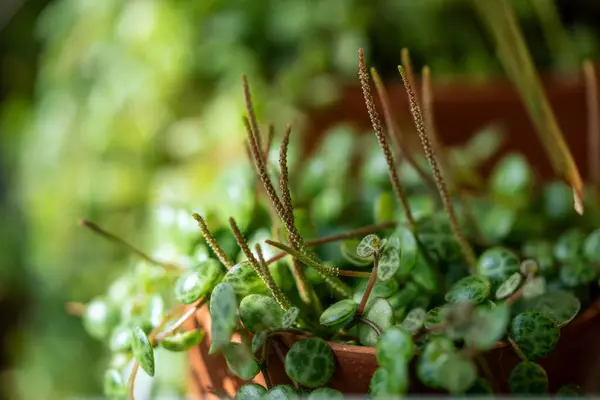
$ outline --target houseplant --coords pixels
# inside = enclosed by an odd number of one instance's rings
[[[586,219],[575,217],[570,188],[560,183],[537,185],[525,160],[514,153],[504,158],[491,175],[489,186],[466,194],[458,171],[477,175],[469,161],[456,168],[450,154],[436,138],[428,85],[428,69],[424,69],[423,89],[418,96],[406,53],[401,71],[425,158],[415,157],[405,136],[397,134],[377,71],[371,71],[384,107],[388,135],[379,119],[370,90],[364,59],[360,52],[360,76],[369,115],[386,163],[393,194],[368,195],[381,187],[367,180],[350,202],[333,221],[311,220],[313,205],[296,196],[292,202],[287,161],[290,127],[286,128],[281,145],[278,170],[267,162],[272,136],[261,136],[246,80],[244,88],[249,117],[244,120],[248,138],[248,152],[261,185],[257,196],[266,196],[271,207],[265,211],[259,202],[252,221],[243,235],[234,219],[230,219],[230,229],[241,251],[224,246],[225,231],[212,232],[202,215],[194,214],[204,239],[179,266],[152,258],[136,250],[150,264],[123,278],[109,293],[109,301],[97,300],[84,308],[84,323],[98,338],[108,338],[116,356],[106,374],[107,395],[127,396],[120,367],[134,355],[130,386],[140,367],[150,376],[155,370],[154,347],[179,352],[197,347],[205,334],[200,328],[181,332],[181,325],[207,303],[211,315],[210,352],[223,354],[232,373],[247,381],[262,371],[269,390],[255,383],[242,386],[237,393],[238,398],[309,395],[340,395],[327,386],[338,367],[334,356],[354,344],[372,348],[378,367],[369,377],[371,395],[401,395],[415,386],[409,375],[411,360],[415,359],[417,379],[430,388],[456,394],[468,392],[483,394],[499,391],[496,377],[489,373],[482,353],[509,345],[522,360],[511,370],[507,388],[515,394],[539,394],[548,392],[548,377],[536,361],[549,355],[561,336],[560,330],[593,300],[592,281],[596,281],[600,242],[593,190],[584,192],[565,148],[548,153],[573,190],[577,212],[586,212]],[[399,177],[389,142],[393,142],[414,174],[416,184],[409,189]],[[310,241],[305,239],[335,226],[362,225],[374,214],[377,224]],[[174,299],[183,304],[165,316],[159,288],[174,285]],[[277,375],[271,360],[280,358],[286,374],[297,387],[273,384],[271,375]],[[340,248],[314,249],[310,246],[327,244],[342,240]],[[113,240],[119,240],[88,221],[83,224]],[[327,182],[312,182],[315,193],[328,189]],[[568,385],[557,391],[563,394],[575,394],[578,389]],[[269,178],[275,171],[280,176],[278,192]],[[265,244],[284,252],[269,256]],[[537,115],[538,123],[547,122],[548,115]],[[353,265],[352,269],[335,268],[342,263]],[[478,378],[476,359],[485,378]],[[121,304],[118,317],[111,306]],[[423,160],[431,167],[431,173],[423,169]],[[401,207],[394,211],[394,196]],[[244,237],[254,235],[251,245]],[[528,94],[540,89],[530,86]],[[284,356],[284,344],[291,345]]]

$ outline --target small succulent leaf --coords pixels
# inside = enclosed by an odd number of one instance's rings
[[[351,239],[341,242],[340,246],[340,250],[343,257],[350,263],[355,266],[363,267],[371,265],[373,261],[373,256],[364,258],[357,256],[357,247],[361,241],[355,239]]]
[[[378,263],[377,275],[378,279],[382,281],[386,281],[394,277],[400,266],[400,258],[399,251],[393,247],[389,247],[384,250]]]
[[[396,363],[399,362],[406,364],[411,360],[414,355],[415,348],[411,334],[396,326],[384,330],[376,345],[376,357],[378,365],[391,371]]]
[[[485,251],[479,258],[477,265],[478,274],[489,279],[493,286],[496,287],[506,280],[514,273],[519,271],[520,263],[517,255],[509,250],[502,247],[495,247]]]
[[[497,288],[495,295],[496,300],[503,300],[507,298],[515,292],[519,287],[523,281],[523,277],[520,272],[515,272]]]
[[[528,192],[533,182],[533,174],[524,156],[516,153],[512,153],[507,155],[497,163],[490,177],[491,187],[493,192],[500,196],[518,204],[527,199]]]
[[[298,400],[299,397],[293,389],[293,388],[288,385],[278,385],[273,387],[264,394],[261,400]]]
[[[333,353],[331,349],[324,340],[316,337],[312,337],[297,342],[292,346],[285,358],[285,368],[286,372],[290,378],[305,386],[313,388],[326,385],[332,377],[335,370],[335,362]]]
[[[481,395],[489,396],[493,396],[493,389],[491,383],[486,379],[479,377],[471,387],[466,393],[470,395],[476,395],[483,396]]]
[[[394,313],[392,308],[388,301],[384,299],[376,299],[373,303],[367,310],[364,317],[372,322],[382,331],[383,331],[392,326],[394,322]],[[378,339],[379,339],[377,333],[372,328],[372,327],[365,323],[359,323],[358,327],[360,343],[365,346],[376,346]]]
[[[440,388],[440,369],[441,365],[444,360],[444,355],[453,354],[455,351],[455,346],[451,340],[442,336],[436,336],[426,343],[422,353],[419,357],[417,364],[417,375],[422,383],[433,388]]]
[[[565,218],[574,214],[573,205],[573,194],[571,189],[562,181],[553,181],[545,185],[542,196],[543,198],[544,212],[550,220],[557,221],[564,221]]]
[[[211,354],[219,351],[223,351],[229,343],[232,336],[237,325],[237,300],[233,288],[230,283],[220,282],[213,290],[210,299],[210,313],[212,321],[211,328],[211,337],[212,341],[210,351]]]
[[[530,360],[535,360],[544,357],[552,351],[558,341],[560,334],[559,329],[554,321],[543,314],[535,311],[529,311],[516,315],[512,320],[511,333],[512,338],[518,345],[525,356]]]
[[[436,263],[445,262],[455,262],[460,261],[463,257],[459,246],[452,232],[447,215],[443,212],[439,212],[418,222],[417,237],[423,248],[427,249],[427,255]]]
[[[373,374],[370,383],[369,393],[371,398],[376,399],[386,399],[407,393],[408,385],[408,381],[406,372],[398,374],[383,368],[378,368]]]
[[[453,304],[449,304],[444,311],[444,317],[446,326],[444,333],[448,335],[451,339],[461,339],[467,334],[472,325],[472,317],[475,310],[475,303],[471,302],[460,302]]]
[[[268,392],[263,386],[256,383],[247,383],[239,388],[236,393],[234,400],[259,400]]]
[[[509,235],[517,217],[515,210],[509,207],[499,204],[493,206],[482,215],[480,221],[480,228],[484,237],[490,242],[493,243],[499,242]]]
[[[241,343],[232,342],[227,345],[223,352],[229,369],[237,376],[244,380],[251,380],[259,373],[260,368],[250,349],[245,345]]]
[[[482,303],[484,301],[489,297],[491,285],[488,279],[482,276],[474,275],[476,276],[468,276],[456,282],[446,294],[444,299],[450,303],[472,302],[476,304]]]
[[[124,399],[128,394],[128,388],[118,370],[114,369],[109,369],[105,371],[104,378],[104,385],[103,387],[104,393],[107,397],[117,399]]]
[[[184,304],[191,304],[210,293],[222,277],[222,268],[220,264],[214,260],[210,259],[203,262],[196,267],[185,270],[176,281],[174,291],[176,300]]]
[[[381,298],[387,298],[389,297],[398,291],[399,284],[396,279],[392,279],[385,281],[376,281],[376,282],[369,296],[366,307],[368,309],[373,303],[376,299]],[[353,295],[353,299],[357,304],[360,303],[365,292],[368,283],[368,279],[362,279],[359,283],[355,288]]]
[[[541,274],[547,276],[552,275],[556,270],[557,266],[554,259],[552,243],[542,240],[533,240],[525,242],[522,250],[525,257],[535,259],[539,265]]]
[[[139,326],[133,328],[132,348],[133,354],[142,369],[150,376],[154,376],[155,366],[154,353],[154,349],[145,333]]]
[[[357,310],[358,306],[353,300],[349,299],[345,299],[337,302],[332,305],[325,310],[321,315],[319,321],[321,325],[330,326],[334,326],[346,323],[350,321],[354,317]]]
[[[514,394],[522,395],[543,394],[548,393],[548,380],[546,372],[539,364],[529,361],[522,361],[514,367],[510,374],[508,383],[510,392]]]
[[[411,273],[416,265],[418,253],[418,246],[416,238],[410,229],[404,226],[400,226],[396,231],[395,235],[399,237],[401,253],[400,256],[400,262],[397,274],[399,278],[404,278],[410,276]]]
[[[587,236],[584,243],[583,248],[583,253],[588,262],[599,264],[600,262],[600,229],[596,229]]]
[[[97,297],[87,304],[83,317],[83,324],[88,334],[94,338],[101,340],[106,339],[118,322],[118,313],[108,301],[101,297]]]
[[[433,266],[429,262],[423,254],[418,253],[416,263],[412,272],[411,276],[412,280],[425,290],[430,293],[434,293],[437,289],[438,285],[437,280],[436,273]]]
[[[506,304],[500,303],[496,307],[488,308],[484,306],[480,306],[476,308],[473,314],[472,321],[465,338],[467,345],[483,351],[491,349],[506,333],[510,319],[510,308]]]
[[[462,357],[457,354],[446,354],[441,357],[441,360],[438,373],[439,382],[441,387],[447,390],[452,394],[458,394],[465,393],[475,382],[477,378],[477,368],[471,360]]]
[[[359,243],[356,249],[356,253],[359,257],[363,258],[367,258],[373,256],[375,252],[379,251],[383,247],[383,243],[381,239],[377,235],[373,234],[369,234],[362,239]]]
[[[559,328],[570,322],[578,313],[581,307],[581,303],[579,299],[570,292],[562,290],[550,290],[540,296],[528,299],[521,303],[519,309],[522,311],[535,311],[543,314],[554,321]]]
[[[559,236],[554,247],[554,255],[559,262],[568,263],[581,260],[584,250],[584,244],[586,240],[585,234],[579,228],[573,228],[566,231]]]
[[[200,344],[205,336],[205,332],[201,329],[197,329],[181,333],[177,333],[173,335],[166,337],[160,341],[160,345],[167,350],[175,352],[179,352],[186,351]]]
[[[419,307],[411,310],[406,316],[401,324],[402,328],[408,332],[413,335],[419,332],[423,326],[427,317],[427,313],[424,308],[419,308]]]
[[[298,318],[300,311],[297,307],[290,307],[289,309],[285,311],[282,317],[282,327],[285,328],[291,328],[296,322]]]
[[[257,353],[266,343],[269,333],[268,331],[262,331],[255,334],[252,339],[251,349],[253,354]]]
[[[527,299],[528,298],[534,298],[542,295],[546,292],[547,286],[546,279],[542,276],[537,276],[526,281],[523,287],[523,297]]]
[[[581,388],[577,385],[573,384],[568,384],[570,385],[565,385],[559,388],[554,398],[556,399],[569,398],[584,397],[584,394]]]
[[[390,192],[385,192],[380,194],[377,198],[375,202],[374,209],[374,218],[376,223],[388,222],[393,220],[395,204],[394,195]]]
[[[131,328],[128,324],[121,324],[114,329],[111,335],[109,347],[112,352],[126,352],[130,350],[132,345],[133,332]]]
[[[588,284],[598,277],[598,272],[596,268],[580,259],[571,261],[560,268],[560,279],[563,284],[568,287],[573,288]]]
[[[270,293],[266,285],[253,268],[249,262],[242,262],[233,266],[226,274],[223,279],[223,281],[231,284],[238,299],[242,299],[250,294],[261,294],[266,295]]]
[[[274,298],[265,295],[251,294],[242,299],[239,310],[241,320],[245,327],[252,332],[258,332],[265,329],[282,327],[283,311]]]
[[[424,323],[425,328],[428,329],[443,324],[445,321],[445,315],[448,309],[449,309],[449,305],[445,305],[436,307],[428,311]]]
[[[337,390],[329,388],[323,387],[325,388],[319,388],[314,390],[308,395],[307,400],[344,400],[344,395]]]

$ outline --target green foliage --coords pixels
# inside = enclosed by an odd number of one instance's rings
[[[189,350],[200,344],[204,337],[206,333],[202,330],[198,329],[181,333],[177,333],[171,336],[166,337],[160,341],[160,345],[164,348],[170,351],[178,352],[185,351]]]
[[[402,328],[413,335],[417,333],[423,326],[427,317],[427,312],[422,308],[415,308],[408,313],[404,319],[401,324]]]
[[[269,294],[268,288],[263,281],[254,270],[250,264],[246,262],[242,262],[235,265],[227,272],[222,281],[229,283],[233,288],[237,298],[242,299],[251,294],[261,294],[265,295]]]
[[[87,304],[83,318],[83,323],[86,330],[92,337],[99,339],[103,339],[107,337],[118,321],[118,312],[112,305],[102,298],[96,298]]]
[[[397,327],[391,327],[385,330],[384,330],[376,346],[376,353],[377,361],[380,366],[392,371],[396,370],[395,366],[398,363],[406,364],[411,360],[414,355],[415,347],[411,335],[402,329]]]
[[[496,343],[505,335],[510,319],[510,310],[508,306],[502,303],[490,308],[483,306],[478,306],[473,313],[472,322],[465,337],[466,343],[470,346],[480,350],[487,350],[493,348]]]
[[[485,277],[479,276],[470,276],[462,279],[454,284],[450,290],[445,294],[445,300],[451,303],[471,302],[478,304],[482,302],[488,298],[490,294],[490,283]]]
[[[344,398],[343,394],[335,389],[327,388],[319,388],[314,390],[308,395],[307,400],[324,400],[328,399],[339,400],[343,400]]]
[[[558,341],[560,334],[559,329],[554,321],[543,314],[535,311],[528,311],[517,315],[512,321],[511,332],[512,337],[526,357],[530,360],[535,360],[544,357],[550,353]]]
[[[149,375],[154,377],[155,365],[154,349],[143,330],[140,327],[136,326],[133,330],[132,346],[133,354],[142,369]]]
[[[212,341],[210,349],[211,353],[223,351],[228,344],[231,337],[237,324],[238,313],[237,312],[237,300],[232,286],[228,283],[223,283],[218,284],[213,291],[210,300],[210,312],[212,320],[211,331],[211,335]]]
[[[321,315],[319,321],[322,325],[329,326],[343,325],[353,319],[358,308],[358,306],[353,300],[347,299],[335,303],[326,309]]]
[[[546,372],[540,365],[530,361],[524,361],[516,365],[511,372],[509,378],[509,389],[511,393],[522,395],[536,395],[548,393],[548,380]]]
[[[335,370],[335,361],[332,351],[325,341],[319,338],[309,338],[297,342],[292,346],[285,359],[285,365],[286,373],[293,379],[303,385],[314,388],[325,385],[331,378]]]
[[[127,387],[122,378],[121,374],[116,369],[110,369],[105,372],[104,377],[104,394],[108,397],[114,399],[120,399],[124,398],[128,395],[128,391]]]
[[[517,305],[518,309],[524,311],[529,310],[538,312],[546,316],[554,321],[559,328],[569,323],[578,313],[581,307],[581,303],[579,299],[571,293],[563,290],[551,290],[539,296],[528,299]]]
[[[236,393],[235,400],[260,400],[268,391],[262,386],[258,384],[254,383],[247,383],[239,388]]]
[[[290,386],[286,385],[277,385],[272,388],[265,393],[262,398],[264,400],[294,400],[298,399],[298,396],[294,390]]]
[[[445,337],[434,337],[427,342],[422,353],[419,357],[417,364],[417,374],[419,379],[426,385],[433,388],[441,388],[441,367],[448,356],[454,353],[455,347],[452,341]]]
[[[440,386],[448,391],[452,394],[464,393],[473,385],[477,378],[477,369],[473,361],[463,358],[456,354],[446,354],[441,357],[439,368],[437,372]]]
[[[259,364],[258,364],[249,348],[246,345],[239,343],[232,342],[227,345],[223,352],[229,369],[237,376],[244,380],[251,380],[257,375],[260,370]]]
[[[497,288],[495,295],[496,300],[501,300],[505,299],[514,293],[519,287],[523,281],[523,277],[520,272],[516,272],[513,274]]]
[[[393,309],[387,300],[383,299],[376,299],[368,309],[365,314],[365,317],[376,325],[380,330],[384,330],[392,326],[394,323]],[[372,327],[366,323],[359,323],[358,331],[361,344],[367,346],[376,346],[378,339],[378,335]]]
[[[356,253],[359,257],[363,258],[367,258],[373,256],[377,252],[383,247],[383,243],[377,235],[372,234],[363,238],[359,243],[356,249]]]
[[[242,299],[239,310],[240,318],[245,327],[252,332],[258,332],[265,329],[278,327],[282,326],[283,311],[274,299],[269,296],[255,294],[251,294]]]
[[[181,274],[175,285],[175,296],[178,301],[185,304],[191,304],[210,293],[221,278],[221,267],[215,260],[209,260]]]
[[[520,262],[516,254],[505,248],[500,247],[497,247],[486,250],[479,258],[477,268],[479,274],[489,279],[494,286],[499,285],[507,279],[514,273],[519,271]]]

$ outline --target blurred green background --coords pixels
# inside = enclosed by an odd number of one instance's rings
[[[65,313],[66,301],[85,302],[102,292],[119,271],[128,267],[127,254],[77,226],[80,218],[92,219],[147,251],[169,253],[166,224],[184,232],[196,229],[188,217],[192,210],[211,211],[219,204],[216,222],[232,214],[243,222],[249,211],[240,200],[248,185],[240,117],[243,111],[240,80],[242,71],[249,76],[260,115],[272,121],[279,130],[289,121],[300,136],[311,110],[335,102],[343,86],[356,84],[356,49],[362,46],[385,79],[394,81],[401,47],[409,47],[417,68],[427,61],[437,79],[485,79],[502,71],[468,0],[256,0],[3,0],[0,4],[0,211],[0,338],[2,342],[0,364],[0,394],[6,398],[53,399],[100,394],[104,357],[100,344],[86,335],[80,320]],[[590,0],[513,0],[536,64],[543,70],[559,72],[575,71],[584,57],[598,58],[600,3]],[[185,391],[185,359],[176,359],[170,372],[161,378],[168,394]]]

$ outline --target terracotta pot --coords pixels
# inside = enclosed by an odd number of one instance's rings
[[[552,170],[519,96],[508,81],[500,80],[487,84],[465,83],[434,86],[436,122],[441,139],[447,144],[458,144],[464,142],[476,131],[492,121],[500,122],[504,127],[507,141],[503,151],[520,150],[531,160],[539,175],[543,177],[553,177]],[[587,391],[594,391],[600,376],[600,346],[597,339],[600,335],[600,299],[597,300],[561,331],[561,338],[553,354],[540,362],[548,373],[551,392],[565,384],[576,383]],[[582,174],[586,175],[587,163],[585,90],[580,77],[556,79],[547,76],[543,81],[551,104]],[[329,385],[347,394],[363,394],[368,392],[370,378],[377,367],[374,348],[329,343],[337,359],[337,370]],[[223,356],[208,355],[210,340],[209,334],[203,344],[191,353],[191,393],[198,398],[217,398],[211,391],[232,395],[242,382],[229,373]],[[349,122],[366,131],[370,131],[370,122],[359,87],[347,87],[342,101],[327,109],[311,112],[309,133],[306,137],[308,151],[314,148],[325,131],[339,122]],[[485,358],[500,392],[505,393],[509,373],[519,360],[509,344],[499,343],[496,348],[486,354]],[[400,83],[388,85],[393,107],[402,126],[411,126],[405,92]],[[273,383],[290,383],[280,359],[272,347],[269,352],[269,374]],[[207,308],[199,310],[193,324],[210,332],[210,318]],[[288,335],[280,337],[283,355],[301,337]],[[411,381],[411,393],[429,393],[432,389],[424,388],[415,376]],[[264,385],[264,378],[260,374],[254,380]]]

